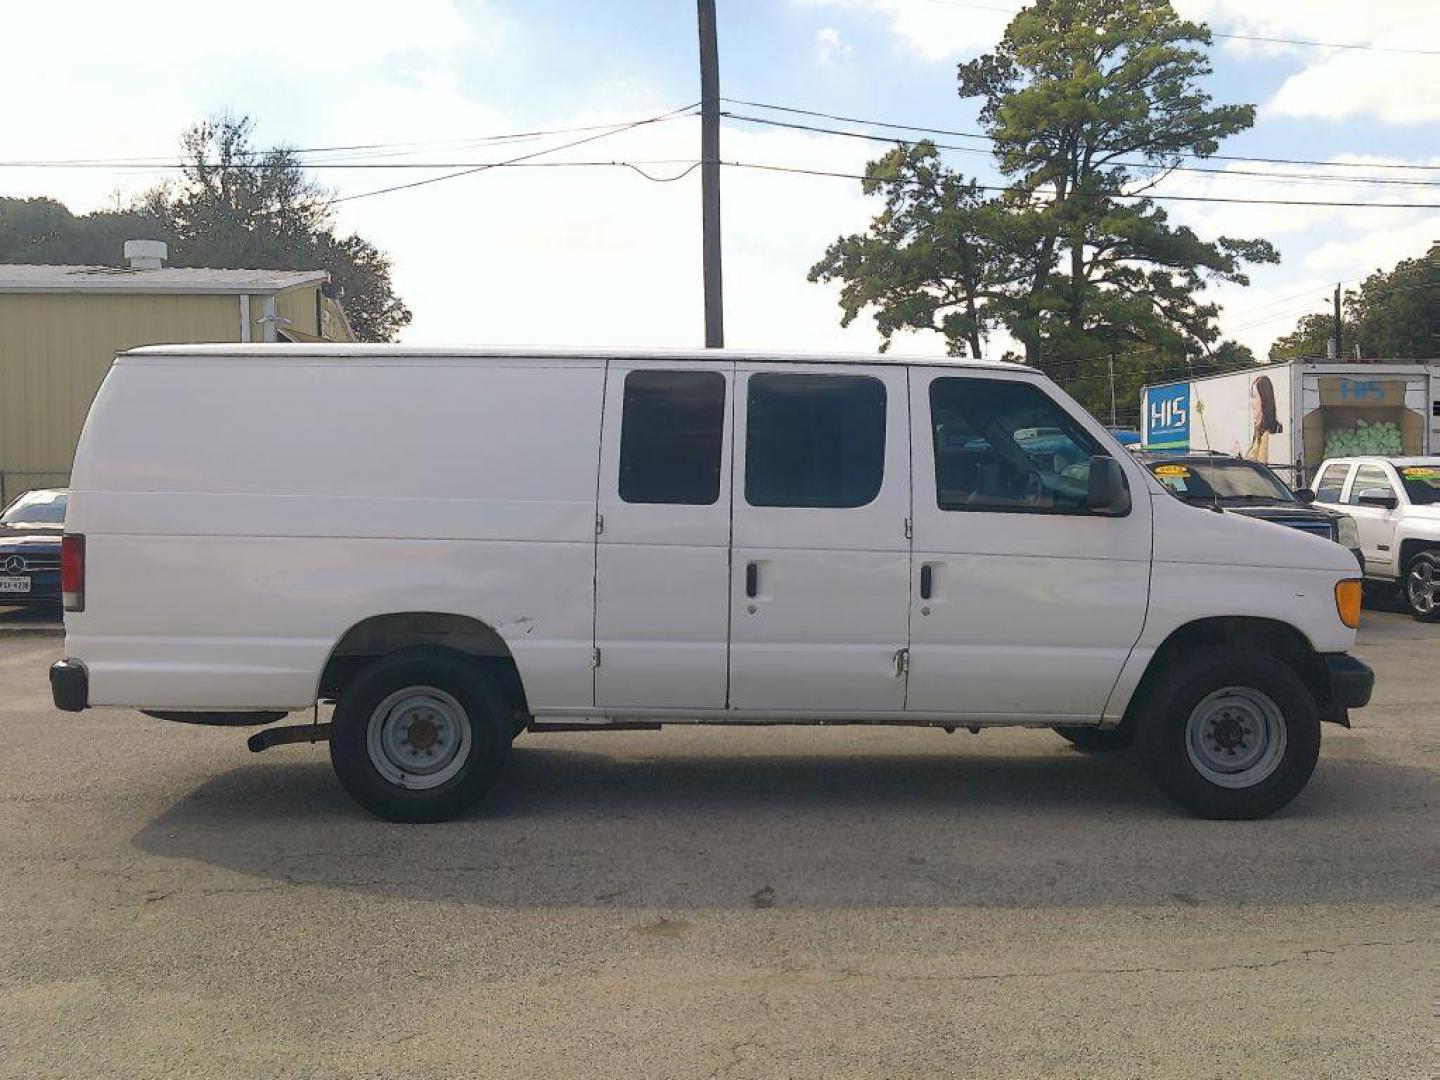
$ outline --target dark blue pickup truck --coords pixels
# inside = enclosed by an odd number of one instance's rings
[[[44,489],[25,492],[0,512],[0,605],[61,605],[60,554],[67,494],[65,490]]]

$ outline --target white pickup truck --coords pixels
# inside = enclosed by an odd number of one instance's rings
[[[1350,514],[1355,519],[1367,579],[1399,587],[1399,593],[1414,617],[1428,621],[1440,617],[1440,456],[1421,457],[1355,457],[1326,459],[1315,476],[1315,501]]]
[[[124,705],[177,721],[259,725],[252,749],[325,737],[341,784],[365,807],[392,820],[432,821],[464,812],[494,784],[517,733],[695,724],[853,724],[1053,728],[1084,751],[1136,744],[1159,788],[1195,813],[1216,818],[1259,818],[1292,801],[1316,767],[1322,720],[1341,723],[1370,697],[1374,674],[1352,656],[1361,585],[1353,555],[1325,538],[1175,500],[1096,422],[1036,370],[995,362],[688,352],[458,350],[329,346],[149,347],[120,355],[95,400],[76,454],[62,551],[67,657],[50,670],[55,704],[65,710]],[[272,726],[320,701],[335,703],[329,725]]]

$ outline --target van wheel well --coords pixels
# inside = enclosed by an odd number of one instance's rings
[[[1239,616],[1202,619],[1177,628],[1156,651],[1127,707],[1122,723],[1129,723],[1140,711],[1151,690],[1175,662],[1201,648],[1222,647],[1251,652],[1258,651],[1274,657],[1292,668],[1315,698],[1322,718],[1328,718],[1333,710],[1328,699],[1328,680],[1323,662],[1306,637],[1291,625],[1273,620]]]
[[[460,654],[484,665],[499,679],[513,705],[517,732],[528,722],[529,714],[522,681],[512,655],[503,638],[490,626],[474,618],[449,613],[409,612],[389,614],[367,618],[349,629],[334,647],[321,674],[317,696],[324,701],[334,701],[362,670],[379,658],[401,650],[419,647],[441,648]]]

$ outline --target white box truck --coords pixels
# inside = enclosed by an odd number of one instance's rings
[[[1436,452],[1440,445],[1440,364],[1408,363],[1344,363],[1293,361],[1141,388],[1142,448],[1169,451],[1218,451],[1268,464],[1297,488],[1308,486],[1316,468],[1326,458],[1358,456],[1419,456]]]
[[[251,748],[324,737],[340,781],[365,807],[394,820],[432,821],[462,812],[490,788],[517,733],[712,723],[1051,727],[1085,751],[1115,749],[1133,740],[1161,789],[1194,812],[1217,818],[1256,818],[1284,806],[1303,788],[1318,758],[1321,721],[1342,722],[1369,699],[1374,674],[1352,656],[1362,583],[1352,554],[1327,539],[1179,501],[1077,404],[1035,370],[997,362],[705,352],[438,350],[376,346],[163,346],[120,356],[94,401],[76,456],[62,552],[67,657],[52,668],[53,699],[62,710],[119,705],[190,723],[263,725]],[[330,725],[266,726],[320,701],[336,703]]]

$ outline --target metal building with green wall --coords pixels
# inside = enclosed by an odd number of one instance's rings
[[[270,341],[351,341],[355,339],[340,303],[329,294],[327,272],[182,268],[164,266],[164,245],[150,241],[126,243],[126,266],[83,266],[0,264],[0,507],[27,488],[66,486],[78,436],[93,398],[117,351],[149,344]]]

